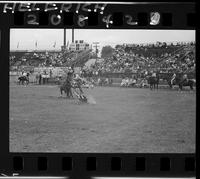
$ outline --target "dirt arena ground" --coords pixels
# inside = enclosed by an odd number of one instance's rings
[[[95,99],[96,104],[79,104],[76,99],[68,99],[60,97],[58,86],[47,86],[31,85],[26,87],[12,84],[10,87],[10,152],[96,152],[100,153],[104,152],[108,153],[112,152],[117,153],[143,153],[178,152],[191,153],[195,152],[196,105],[196,92],[185,91],[181,92],[164,89],[156,91],[151,91],[147,89],[109,87],[96,87],[93,89],[85,89],[85,93]]]

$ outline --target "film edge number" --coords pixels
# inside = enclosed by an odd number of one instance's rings
[[[39,22],[39,16],[35,13],[30,13],[26,15],[25,16],[26,21],[25,19],[27,25],[33,25],[37,26],[41,25]],[[50,25],[56,26],[61,25],[62,21],[63,22],[61,14],[50,14],[49,17],[49,22],[46,22]],[[160,23],[160,14],[157,12],[151,12],[150,16],[150,20],[149,25],[159,25]],[[138,21],[133,21],[134,17],[128,14],[127,14],[123,16],[124,21],[126,24],[127,25],[134,26],[138,25]],[[108,14],[110,15],[104,16],[103,15],[102,22],[106,24],[105,25],[108,29],[110,25],[113,24],[113,18],[112,20],[113,15],[112,14]],[[89,18],[90,17],[79,14],[81,15],[78,15],[77,23],[79,27],[83,27],[86,25],[85,21],[89,19]]]

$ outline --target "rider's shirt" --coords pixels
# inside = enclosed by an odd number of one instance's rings
[[[186,80],[187,78],[187,74],[183,75],[183,80]]]
[[[187,77],[186,73],[183,77],[183,78],[187,78]]]
[[[173,81],[176,77],[176,74],[173,74],[172,79]]]
[[[156,73],[152,73],[152,77],[156,77]]]

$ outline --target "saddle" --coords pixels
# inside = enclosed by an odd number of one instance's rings
[[[182,79],[181,84],[183,84],[183,85],[188,83],[189,81],[189,79]]]

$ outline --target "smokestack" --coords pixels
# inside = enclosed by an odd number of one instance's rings
[[[74,43],[74,29],[72,29],[72,43]]]
[[[66,29],[64,29],[64,45],[63,45],[65,49],[66,47]]]

